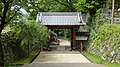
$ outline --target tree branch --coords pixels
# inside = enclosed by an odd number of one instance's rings
[[[14,13],[8,20],[7,23],[9,23],[14,17],[17,13],[23,6],[22,4]],[[8,2],[13,2],[13,0],[12,0]],[[27,2],[27,0],[24,1]]]
[[[5,4],[7,2],[5,0],[1,0],[1,2]]]
[[[68,2],[70,1],[66,0],[67,3],[70,3]]]
[[[5,22],[6,16],[6,15],[8,11],[9,4],[6,4],[5,2],[4,6],[5,4],[2,17],[2,22]]]
[[[0,33],[1,33],[6,23],[6,16],[8,11],[9,3],[4,2],[6,3],[3,4],[5,5],[3,11],[3,12],[1,20],[0,29]],[[0,1],[2,1],[5,2],[3,0]]]
[[[17,13],[21,8],[22,7],[18,8],[15,12],[10,18],[7,22],[8,23],[12,20]]]
[[[14,1],[12,0],[8,0],[8,3],[12,3]]]
[[[3,17],[1,16],[0,16],[1,19]]]

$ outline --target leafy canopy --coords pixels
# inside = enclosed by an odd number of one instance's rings
[[[78,0],[78,3],[76,5],[77,11],[80,11],[84,13],[90,13],[91,17],[92,16],[96,13],[97,9],[99,9],[100,8],[102,4],[101,4],[100,0]]]

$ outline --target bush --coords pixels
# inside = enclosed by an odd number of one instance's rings
[[[43,26],[39,23],[35,22],[31,20],[26,20],[28,21],[22,20],[20,20],[20,22],[16,24],[12,27],[12,31],[14,31],[15,32],[17,37],[19,37],[19,39],[22,39],[21,44],[21,46],[25,47],[30,48],[40,47],[44,45],[47,45],[47,40],[48,42],[49,35],[47,27]],[[28,51],[29,53],[29,48]]]
[[[23,58],[29,55],[29,53],[32,49],[41,48],[43,48],[41,47],[47,45],[47,40],[48,42],[49,35],[47,27],[43,26],[39,23],[35,22],[31,20],[19,20],[21,21],[17,23],[11,27],[11,31],[7,32],[8,33],[3,33],[2,35],[2,39],[1,39],[3,46],[4,50],[5,60],[7,62],[11,62],[22,59]],[[6,57],[7,56],[9,57]]]
[[[90,36],[89,43],[88,51],[91,53],[99,56],[104,60],[111,62],[115,62],[120,63],[120,25],[114,24],[105,24],[101,26],[96,30],[92,31]]]

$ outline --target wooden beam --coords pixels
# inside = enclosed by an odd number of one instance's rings
[[[76,25],[77,26],[71,25],[46,25],[47,27],[53,29],[51,28],[56,29],[70,29],[74,27],[80,27]]]

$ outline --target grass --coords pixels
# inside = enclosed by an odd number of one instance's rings
[[[29,55],[28,57],[24,58],[19,61],[14,62],[6,65],[5,67],[16,67],[20,65],[27,64],[31,63],[35,57],[36,57],[39,52],[39,50],[33,50]]]
[[[34,58],[38,53],[38,50],[35,50],[31,52],[28,57],[25,58],[19,61],[15,62],[15,64],[29,64]]]
[[[87,52],[83,52],[84,55],[90,60],[94,63],[101,64],[111,67],[120,67],[120,64],[108,62],[103,60],[99,57],[94,55]]]

